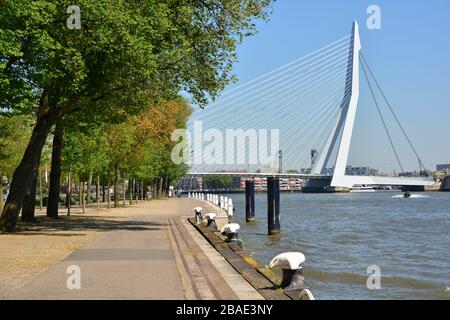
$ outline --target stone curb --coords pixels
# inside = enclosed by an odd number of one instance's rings
[[[286,293],[279,289],[279,284],[281,283],[281,279],[277,274],[260,263],[252,257],[251,257],[249,253],[241,248],[239,244],[235,243],[226,243],[225,238],[218,232],[213,232],[205,227],[203,224],[197,225],[194,218],[188,218],[189,223],[218,251],[243,278],[247,281],[267,300],[298,300],[298,294],[292,293]]]

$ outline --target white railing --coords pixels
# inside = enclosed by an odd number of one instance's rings
[[[231,222],[233,216],[234,210],[233,203],[232,199],[225,196],[220,196],[216,194],[209,193],[195,192],[189,192],[187,197],[194,199],[206,201],[211,204],[215,206],[221,213],[225,213],[228,217]]]

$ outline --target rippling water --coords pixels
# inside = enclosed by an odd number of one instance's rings
[[[267,236],[267,193],[260,193],[255,196],[257,224],[245,224],[245,200],[243,194],[231,194],[236,210],[234,220],[241,225],[240,235],[255,258],[266,265],[275,254],[290,251],[301,251],[306,255],[305,269],[306,279],[317,299],[450,299],[450,193],[422,193],[411,199],[403,199],[397,192],[379,192],[373,193],[327,194],[281,193],[281,238],[272,238]],[[376,265],[381,269],[381,290],[367,290],[367,266]]]

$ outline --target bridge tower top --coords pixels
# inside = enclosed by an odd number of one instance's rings
[[[350,146],[351,142],[354,124],[357,108],[359,96],[359,54],[361,50],[361,45],[359,33],[359,27],[356,21],[353,24],[351,53],[350,51],[347,71],[349,76],[351,78],[350,97],[342,108],[342,113],[345,118],[343,122],[342,134],[337,156],[335,170],[331,184],[331,186],[345,186],[352,187],[351,183],[345,183],[345,174]]]
[[[341,104],[340,113],[336,121],[323,149],[320,152],[312,170],[313,173],[318,175],[323,173],[328,165],[334,149],[337,145],[337,154],[335,167],[331,186],[348,186],[345,182],[345,174],[352,135],[359,97],[359,54],[361,50],[361,46],[358,22],[353,21],[352,36],[347,65],[347,75],[346,84],[350,84],[346,88],[345,94]]]

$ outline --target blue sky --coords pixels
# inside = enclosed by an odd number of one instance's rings
[[[273,5],[273,13],[268,23],[258,23],[258,34],[245,40],[238,50],[239,61],[235,66],[234,72],[239,77],[239,83],[244,83],[307,54],[350,33],[352,21],[357,20],[360,26],[362,50],[372,68],[428,168],[434,169],[436,163],[450,163],[450,150],[449,146],[450,130],[449,120],[450,116],[450,0],[415,1],[397,0],[393,1],[335,0],[304,1],[294,0],[278,0]],[[387,171],[395,168],[392,153],[388,146],[372,101],[368,95],[368,91],[362,88],[349,163],[361,165],[371,165]],[[381,30],[370,30],[366,27],[367,7],[374,4],[381,8]],[[413,169],[417,167],[416,161],[399,138],[398,143],[406,167]]]

